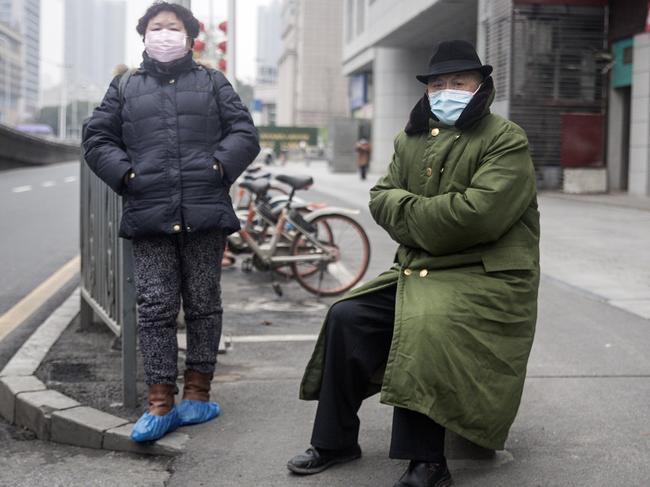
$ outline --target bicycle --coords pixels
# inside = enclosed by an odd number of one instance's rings
[[[253,165],[245,170],[244,174],[242,176],[243,181],[268,180],[269,182],[272,178],[272,174],[264,169],[261,165]],[[247,196],[248,194],[241,185],[240,183],[234,199],[235,199],[234,204],[235,209],[239,210],[248,208],[250,201]],[[271,183],[268,192],[274,196],[285,196],[289,194],[286,188],[285,188]]]
[[[272,177],[271,173],[264,170],[260,163],[247,168],[241,178],[244,181],[252,181],[262,179],[270,181]],[[247,209],[252,202],[247,191],[242,187],[240,183],[233,194],[234,198],[233,206],[237,212]],[[239,252],[233,252],[229,245],[226,244],[221,264],[222,269],[226,269],[234,266],[236,262],[235,254]],[[274,195],[274,198],[280,198],[279,202],[289,194],[286,188],[271,184],[269,188],[268,192]]]
[[[244,226],[249,230],[249,234],[260,244],[269,238],[269,230],[277,224],[278,217],[283,208],[288,203],[289,193],[277,195],[272,195],[273,183],[269,181],[268,185],[260,178],[246,178],[240,183],[239,190],[244,192],[249,206],[245,209],[236,209],[236,213],[242,226]],[[303,215],[315,210],[327,207],[325,203],[309,203],[293,195],[290,207]],[[278,242],[275,254],[288,255],[294,235],[291,231],[291,224],[286,222],[286,228]],[[232,250],[231,254],[253,253],[251,249],[239,235],[235,234],[229,240],[228,247]],[[289,263],[285,265],[274,266],[273,271],[279,276],[286,280],[293,278],[293,271]],[[244,261],[243,269],[247,271],[252,270],[251,260]]]
[[[254,268],[265,271],[272,271],[273,289],[278,295],[282,295],[281,287],[274,279],[273,271],[289,265],[292,275],[304,289],[319,296],[334,296],[344,293],[358,283],[366,272],[370,257],[370,247],[368,238],[362,227],[351,215],[359,215],[359,210],[331,207],[314,210],[303,215],[297,208],[291,208],[296,191],[306,189],[314,183],[310,176],[303,177],[280,175],[275,178],[291,188],[288,198],[277,214],[271,211],[265,198],[270,182],[263,180],[245,181],[240,184],[255,197],[255,204],[251,206],[242,229],[229,238],[232,248],[242,248],[242,243],[252,252],[253,256],[244,261],[243,269],[249,271]],[[263,221],[266,225],[256,225],[255,219]]]

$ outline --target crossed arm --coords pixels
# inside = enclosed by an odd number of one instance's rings
[[[387,174],[371,190],[370,211],[376,222],[385,229],[394,240],[403,245],[420,249],[437,256],[458,252],[476,245],[496,241],[520,218],[532,199],[535,189],[535,177],[525,135],[517,131],[510,131],[500,135],[490,146],[468,187],[462,192],[451,192],[429,197],[418,195],[407,190],[401,176],[403,171],[397,139],[395,146],[395,153]]]

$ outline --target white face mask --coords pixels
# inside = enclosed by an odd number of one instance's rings
[[[460,116],[463,111],[478,89],[474,92],[470,92],[462,90],[446,89],[429,93],[429,101],[432,112],[439,121],[447,125],[453,126]]]
[[[145,50],[150,57],[161,62],[170,62],[181,58],[188,52],[187,43],[187,37],[185,33],[164,29],[160,30],[147,32],[145,36]]]

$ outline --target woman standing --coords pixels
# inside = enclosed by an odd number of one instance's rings
[[[181,425],[205,422],[219,414],[219,405],[209,401],[210,384],[213,377],[222,325],[220,266],[226,235],[240,229],[228,193],[229,187],[259,153],[258,137],[250,115],[222,73],[202,67],[193,61],[191,47],[199,32],[199,23],[189,10],[177,4],[155,2],[137,24],[137,31],[143,38],[145,50],[140,68],[113,79],[101,104],[94,112],[86,127],[83,142],[86,162],[101,179],[123,198],[124,207],[119,236],[133,240],[134,269],[138,308],[138,330],[148,392],[149,409],[135,424],[131,436],[134,441],[154,441]],[[187,352],[183,400],[175,407],[177,364],[176,320],[182,297],[187,326]]]

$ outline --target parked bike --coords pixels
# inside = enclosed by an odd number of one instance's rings
[[[295,205],[295,192],[312,186],[313,178],[306,176],[277,175],[276,180],[291,188],[289,195],[281,204],[272,205],[268,193],[271,184],[267,179],[244,180],[239,185],[250,193],[252,200],[246,213],[242,230],[228,237],[229,246],[234,253],[251,252],[251,256],[244,260],[242,268],[247,271],[257,270],[271,271],[273,278],[273,289],[281,296],[282,290],[276,279],[278,274],[293,277],[306,290],[319,296],[334,296],[344,293],[360,281],[367,269],[370,257],[370,247],[368,238],[362,227],[352,216],[359,214],[359,210],[331,207],[326,207],[313,210],[302,204]]]

